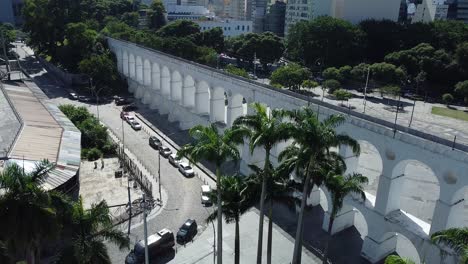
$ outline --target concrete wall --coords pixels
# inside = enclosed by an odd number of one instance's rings
[[[358,23],[363,20],[372,18],[375,19],[388,19],[393,21],[397,21],[398,19],[401,0],[333,0],[332,5],[331,16],[344,19],[353,23]]]
[[[42,58],[39,57],[39,61],[45,66],[47,70],[53,73],[58,77],[59,77],[61,81],[70,86],[77,85],[83,85],[88,84],[89,80],[87,76],[82,74],[76,74],[68,73],[52,64]]]

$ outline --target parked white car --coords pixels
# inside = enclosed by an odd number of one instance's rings
[[[130,116],[129,114],[125,116],[125,119],[127,123],[131,125],[132,122],[135,121],[135,117],[131,115]]]
[[[169,155],[173,153],[172,152],[170,148],[166,146],[164,146],[160,147],[160,151],[159,149],[161,155],[166,158],[168,158]]]
[[[172,153],[174,154],[169,155],[168,159],[170,163],[174,166],[178,167],[178,166],[181,161],[181,159],[177,158],[177,154],[176,153]]]
[[[140,123],[134,120],[135,121],[133,121],[130,123],[131,127],[135,130],[141,130],[142,127]]]
[[[208,185],[202,185],[201,188],[201,202],[204,206],[208,206],[212,205],[212,202],[209,196],[209,195],[211,192],[211,187]]]
[[[193,177],[194,175],[194,171],[193,169],[188,163],[184,162],[180,162],[178,166],[178,170],[186,177]]]

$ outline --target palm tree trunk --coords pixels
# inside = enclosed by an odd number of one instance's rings
[[[234,250],[235,256],[235,264],[239,264],[240,262],[240,239],[239,222],[239,217],[236,217],[235,222],[235,252]]]
[[[332,235],[332,230],[334,219],[334,218],[331,214],[330,216],[328,228],[329,237],[327,238],[324,250],[323,264],[326,264],[328,259],[328,250]]]
[[[262,260],[262,254],[263,232],[264,210],[264,205],[266,193],[267,183],[267,175],[266,171],[268,170],[270,154],[270,149],[266,147],[266,154],[264,168],[264,176],[262,180],[262,187],[260,201],[260,208],[259,229],[258,239],[257,258],[257,264],[261,264]]]
[[[223,240],[222,233],[222,206],[221,195],[222,191],[220,187],[218,184],[217,190],[217,233],[218,231],[217,238],[217,264],[222,264],[222,244]],[[217,185],[218,183],[219,184],[221,179],[221,175],[219,166],[216,167],[216,171]]]
[[[300,264],[301,262],[302,247],[303,227],[303,222],[305,207],[307,199],[307,194],[310,178],[310,176],[307,169],[306,174],[306,178],[304,184],[303,191],[302,195],[301,208],[298,219],[295,242],[294,247],[292,264]],[[312,185],[313,187],[313,182]]]
[[[272,215],[273,199],[270,198],[269,211],[269,219],[268,230],[267,249],[267,264],[271,264],[272,252],[272,234],[273,222]]]

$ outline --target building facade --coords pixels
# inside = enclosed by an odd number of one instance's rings
[[[284,35],[286,35],[290,27],[298,22],[302,20],[310,20],[319,16],[326,15],[330,15],[331,4],[331,0],[288,0],[285,13],[285,24]]]
[[[202,6],[190,6],[172,5],[166,6],[167,18],[168,21],[172,21],[180,19],[185,20],[190,20],[194,21],[198,20],[207,19],[214,16],[206,7]]]
[[[225,1],[224,10],[224,17],[239,20],[245,20],[246,18],[246,1],[244,0],[227,0]]]
[[[266,11],[267,11],[268,1],[266,0],[252,0],[252,4],[251,11],[252,9],[251,15],[251,19],[253,22],[253,32],[256,33],[262,33],[264,30],[264,26]]]
[[[466,23],[468,23],[468,0],[458,0],[456,6],[456,19],[462,21]]]
[[[21,25],[23,20],[22,19],[21,11],[24,4],[24,0],[1,0],[0,3],[0,23],[9,23],[17,26]]]
[[[444,2],[446,1],[430,0],[423,0],[422,3],[416,6],[416,10],[413,17],[411,21],[414,23],[419,22],[431,22],[435,20],[447,20],[448,16],[449,5]]]
[[[286,7],[286,3],[282,1],[277,1],[269,7],[268,12],[265,19],[265,23],[264,30],[272,32],[279,36],[284,36],[285,17]]]
[[[252,21],[242,20],[233,20],[229,19],[224,21],[193,21],[200,26],[201,31],[209,30],[213,28],[220,27],[223,31],[223,35],[226,37],[231,37],[238,36],[243,34],[252,33]]]

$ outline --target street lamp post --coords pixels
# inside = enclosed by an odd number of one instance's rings
[[[413,103],[412,111],[409,124],[408,127],[411,127],[412,122],[415,108],[416,101],[415,97]]]
[[[370,65],[368,68],[366,80],[366,84],[364,90],[364,108],[363,113],[365,113],[366,109],[366,101],[367,91],[369,78],[370,72]]]
[[[93,86],[93,78],[89,76],[90,85],[90,89],[92,93],[93,94],[94,94],[96,98],[96,102],[97,114],[98,122],[100,121],[99,106],[99,94],[102,90],[103,88],[101,87],[100,89],[96,89],[96,86]]]

